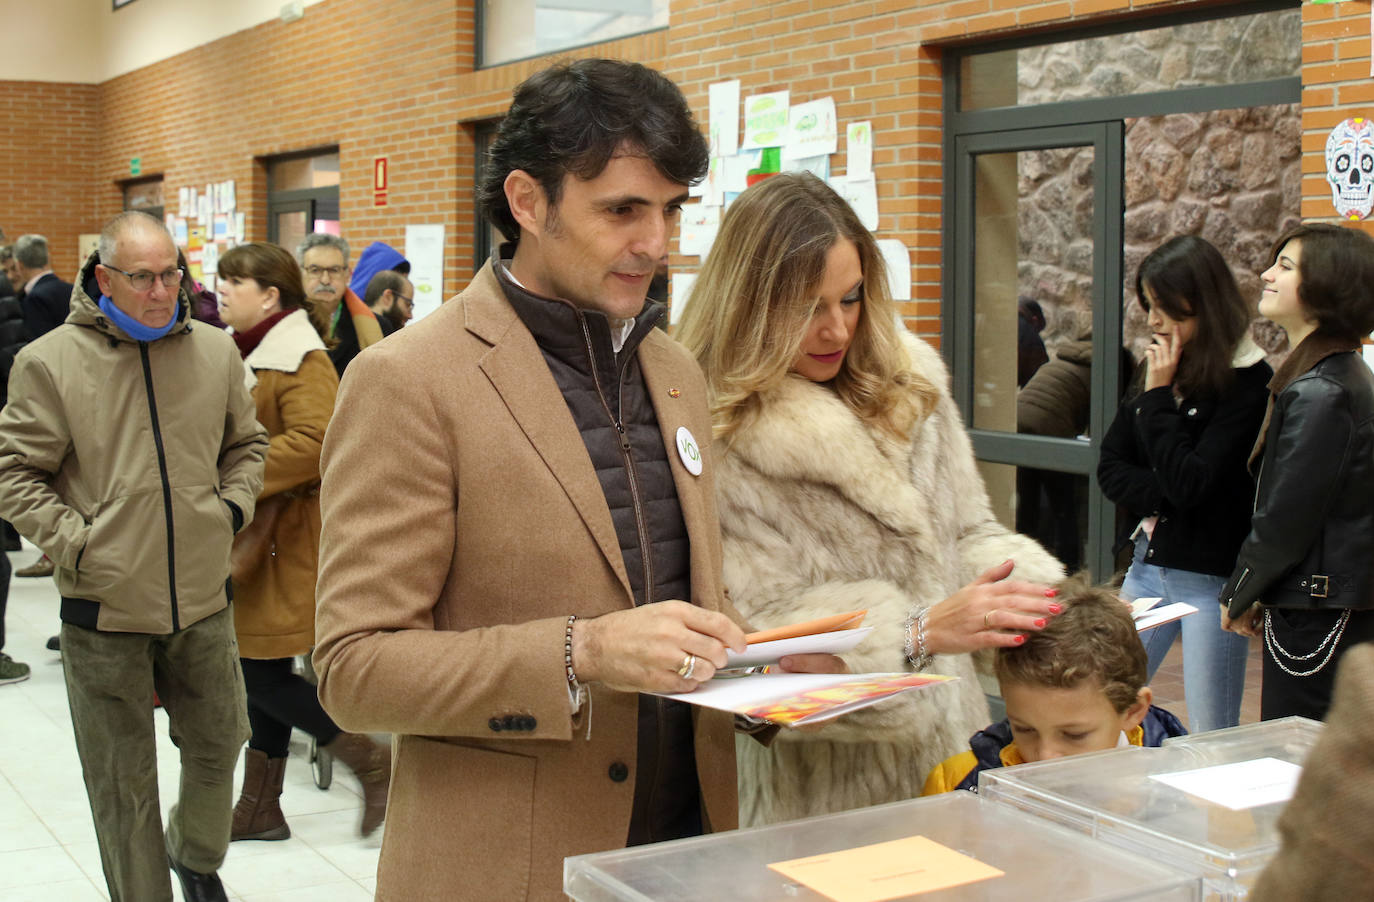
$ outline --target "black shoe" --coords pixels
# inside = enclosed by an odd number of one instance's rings
[[[60,651],[60,637],[55,635],[49,638],[46,643],[46,648],[55,651]]]
[[[179,878],[186,902],[227,902],[227,897],[220,879],[215,872],[207,874],[194,871],[175,861],[169,854],[168,859],[169,865]]]

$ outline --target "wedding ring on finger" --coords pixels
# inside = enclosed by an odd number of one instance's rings
[[[689,680],[692,679],[697,661],[697,657],[693,654],[687,654],[681,665],[677,668],[676,672],[681,678]]]
[[[988,630],[992,629],[990,622],[990,615],[996,612],[996,609],[992,611],[985,612],[984,617],[984,629]]]

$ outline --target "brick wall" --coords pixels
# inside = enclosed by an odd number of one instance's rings
[[[1301,213],[1304,219],[1338,221],[1326,176],[1325,147],[1330,130],[1343,120],[1353,117],[1374,118],[1374,79],[1370,75],[1371,30],[1371,4],[1366,0],[1348,0],[1330,4],[1303,3],[1303,42],[1302,147],[1303,197]],[[1373,216],[1357,225],[1374,235]]]
[[[474,72],[474,3],[457,0],[325,0],[295,24],[269,22],[94,87],[0,82],[0,131],[12,179],[11,197],[0,200],[0,224],[8,230],[45,230],[60,252],[59,265],[75,268],[75,238],[120,208],[119,180],[128,177],[129,158],[141,157],[144,174],[163,173],[169,202],[179,187],[233,178],[254,239],[266,234],[264,156],[334,144],[340,147],[343,233],[358,247],[374,239],[400,244],[405,222],[442,222],[446,227],[446,290],[451,294],[467,282],[473,253],[474,126],[501,113],[515,85],[546,62],[536,59]],[[1053,2],[1006,0],[776,0],[673,0],[669,29],[573,51],[569,56],[616,55],[660,68],[680,83],[703,122],[709,82],[739,77],[744,95],[787,88],[795,102],[833,95],[841,122],[870,119],[875,129],[874,167],[880,184],[880,236],[899,238],[912,250],[914,300],[902,310],[916,331],[938,338],[941,283],[941,46],[1023,32],[1194,8],[1206,0],[1057,0]],[[1346,115],[1374,114],[1374,89],[1369,78],[1369,2],[1349,0],[1331,5],[1304,4],[1304,217],[1333,217],[1322,161],[1326,131]],[[389,156],[391,185],[388,207],[372,207],[371,159]],[[675,266],[695,267],[696,257],[674,257]],[[35,147],[31,123],[46,124]],[[64,115],[43,115],[43,106],[59,105]],[[834,169],[842,175],[843,142]]]
[[[9,243],[24,233],[39,233],[49,238],[51,262],[56,272],[70,280],[77,267],[77,236],[99,220],[91,194],[94,159],[98,148],[96,120],[98,89],[93,85],[0,81],[0,171],[5,173],[0,191],[0,224]]]

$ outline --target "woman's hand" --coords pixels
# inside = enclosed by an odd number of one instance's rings
[[[1057,590],[1042,584],[1008,580],[1015,564],[1009,560],[986,571],[971,583],[930,609],[926,625],[927,647],[932,654],[962,653],[990,647],[1009,647],[1024,643],[1024,633],[1042,629],[1050,617],[1061,612],[1062,606],[1052,601]]]
[[[1222,603],[1221,608],[1221,625],[1223,629],[1244,636],[1255,638],[1260,636],[1260,629],[1263,613],[1259,605],[1253,605],[1236,618],[1230,618],[1228,606]]]
[[[1157,337],[1145,350],[1147,367],[1145,383],[1145,390],[1171,386],[1174,380],[1181,354],[1182,346],[1175,332],[1165,333],[1162,343]]]

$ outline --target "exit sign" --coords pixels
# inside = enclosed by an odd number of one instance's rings
[[[130,172],[131,176],[139,176],[141,173],[141,157],[135,157],[130,159],[129,164]]]

